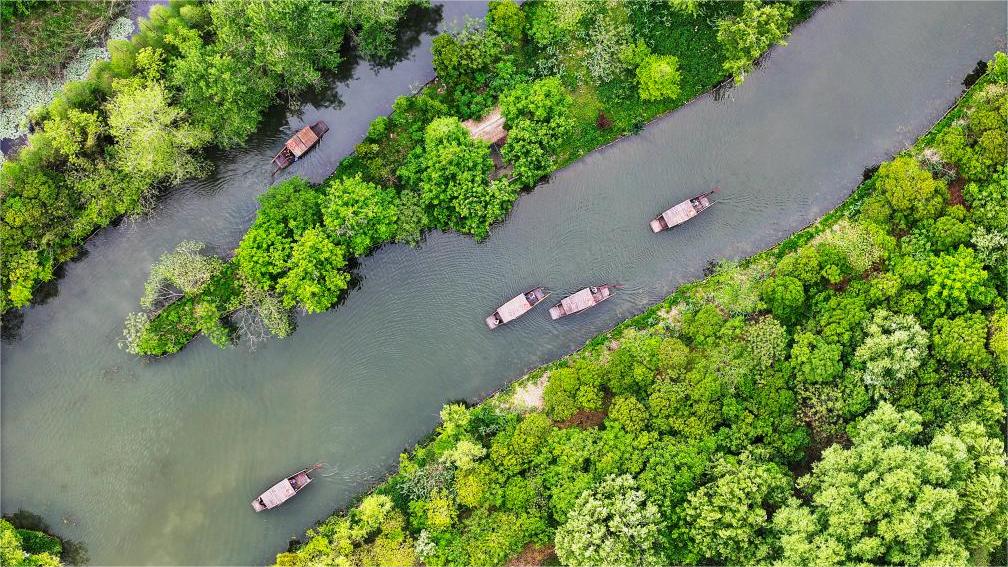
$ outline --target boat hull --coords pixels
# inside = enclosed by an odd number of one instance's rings
[[[251,502],[251,507],[255,512],[259,512],[277,507],[296,495],[314,480],[310,477],[310,473],[314,468],[302,470],[276,483],[258,497]]]
[[[714,203],[710,199],[711,195],[719,189],[716,188],[709,192],[698,195],[692,198],[679,203],[663,212],[659,215],[650,221],[649,226],[653,233],[658,233],[676,227],[690,220],[710,207]]]
[[[585,311],[612,297],[614,286],[610,285],[602,285],[598,286],[585,288],[571,295],[566,297],[559,303],[550,308],[550,315],[553,320]]]
[[[297,134],[286,142],[284,147],[274,158],[272,162],[274,166],[273,174],[289,166],[309,151],[317,147],[325,133],[328,132],[329,128],[325,121],[318,121],[309,127],[303,128]],[[309,135],[309,143],[304,145],[303,141]],[[292,147],[296,147],[298,152],[292,151]]]
[[[521,317],[545,299],[549,294],[541,286],[520,294],[511,299],[500,307],[493,313],[485,319],[488,328],[492,330],[502,325]]]

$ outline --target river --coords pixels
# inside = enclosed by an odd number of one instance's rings
[[[776,48],[759,70],[720,101],[706,96],[645,128],[642,133],[587,156],[519,200],[510,216],[482,244],[456,234],[432,233],[418,249],[389,245],[362,261],[356,273],[360,284],[336,310],[300,319],[295,334],[249,352],[245,345],[222,351],[201,337],[174,357],[144,363],[116,348],[124,315],[135,308],[150,263],[182,239],[207,240],[216,250],[232,249],[254,216],[255,196],[267,189],[270,157],[297,126],[325,118],[332,129],[321,147],[291,169],[316,181],[323,179],[363,135],[371,118],[389,110],[392,99],[431,78],[429,47],[435,18],[422,22],[405,59],[388,68],[355,67],[297,112],[276,108],[246,148],[216,154],[214,176],[182,187],[166,198],[154,219],[102,232],[88,243],[85,257],[68,265],[51,298],[30,310],[2,347],[2,510],[24,508],[40,513],[64,535],[85,541],[95,564],[243,564],[268,562],[293,537],[382,477],[396,462],[397,454],[436,426],[438,410],[446,401],[479,398],[532,367],[575,349],[590,337],[670,293],[680,283],[698,277],[709,258],[746,256],[797,230],[840,203],[861,180],[862,171],[912,143],[960,95],[963,77],[1005,43],[1005,3],[848,3],[829,4],[796,30],[786,48]],[[615,298],[586,314],[551,323],[544,308],[491,333],[482,320],[500,301],[535,285],[547,285],[557,296],[600,281],[624,284]],[[326,473],[300,497],[269,513],[253,514],[249,500],[282,475],[321,460]],[[679,230],[652,236],[646,224],[659,210],[716,184],[722,188],[717,206]],[[483,2],[444,5],[440,27],[485,10]]]

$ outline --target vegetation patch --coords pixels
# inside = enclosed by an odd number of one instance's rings
[[[952,113],[914,146],[884,164],[834,212],[774,248],[741,263],[721,265],[708,278],[682,286],[662,303],[589,342],[582,350],[537,370],[476,407],[446,404],[436,433],[400,459],[399,470],[346,512],[334,514],[308,531],[303,546],[277,555],[277,565],[357,564],[502,565],[552,545],[564,565],[749,564],[893,564],[1004,565],[1008,528],[1008,471],[1003,434],[1008,398],[1008,175],[1007,166],[1008,57],[1000,52]],[[510,410],[514,394],[539,385],[547,373],[542,410]],[[948,184],[961,175],[966,181],[962,205],[951,198]],[[562,428],[578,415],[602,415],[602,422]]]

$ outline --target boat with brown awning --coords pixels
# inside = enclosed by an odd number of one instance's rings
[[[283,148],[272,161],[275,167],[274,174],[278,171],[287,167],[317,145],[329,128],[325,121],[319,121],[312,125],[304,127],[286,142]]]
[[[253,509],[257,512],[273,508],[281,504],[296,495],[313,480],[309,474],[318,468],[322,465],[316,465],[300,471],[275,484],[250,503]]]
[[[550,317],[555,320],[565,316],[580,312],[595,306],[611,297],[616,286],[612,285],[601,285],[599,286],[585,288],[573,294],[566,297],[559,303],[550,309]]]
[[[513,298],[501,306],[492,314],[486,318],[486,323],[489,328],[493,329],[502,324],[507,323],[525,314],[551,294],[543,289],[545,288],[539,287],[519,295]]]
[[[654,219],[650,221],[650,226],[653,232],[656,233],[666,230],[684,223],[710,207],[713,203],[711,196],[718,191],[718,187],[706,193],[701,194],[680,203],[665,211]]]

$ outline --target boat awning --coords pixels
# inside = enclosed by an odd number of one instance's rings
[[[498,314],[503,322],[508,322],[520,316],[529,310],[532,306],[526,299],[524,293],[505,303],[497,310]]]
[[[565,298],[561,302],[565,312],[569,314],[595,305],[595,301],[590,289],[586,288]]]
[[[293,496],[295,492],[288,479],[284,479],[273,486],[261,496],[262,499],[267,508],[271,508],[280,504]]]
[[[696,215],[695,209],[689,200],[688,200],[674,206],[663,213],[662,215],[669,227],[671,227],[685,222]]]
[[[284,145],[293,153],[295,157],[299,157],[309,150],[318,140],[318,136],[312,131],[311,127],[305,127],[298,132]]]

